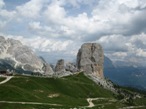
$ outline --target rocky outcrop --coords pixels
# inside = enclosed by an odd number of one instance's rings
[[[67,63],[66,63],[65,67],[66,71],[69,71],[73,73],[78,72],[77,66],[73,63],[69,62]]]
[[[54,72],[51,69],[50,65],[46,63],[41,59],[28,47],[23,45],[20,41],[8,38],[8,39],[3,38],[5,37],[0,36],[0,62],[2,66],[4,62],[6,64],[7,64],[13,68],[16,69],[21,69],[21,71],[24,70],[22,71],[38,72],[44,75],[52,74]]]
[[[64,61],[65,60],[62,59],[58,60],[58,61],[55,67],[55,72],[61,71],[65,71]]]
[[[65,61],[62,59],[58,60],[58,61],[55,67],[55,71],[54,76],[57,77],[62,77],[71,75],[73,74],[69,71],[66,71],[65,66]]]
[[[116,89],[114,88],[114,84],[110,81],[106,79],[100,78],[102,77],[98,77],[95,75],[89,74],[85,74],[85,76],[92,80],[97,84],[103,87],[104,88],[109,90],[115,93],[116,93]]]
[[[80,71],[82,71],[87,74],[92,74],[98,76],[96,77],[104,78],[103,72],[103,68],[104,56],[102,47],[99,44],[95,43],[86,43],[82,45],[78,52],[77,57],[77,66]]]

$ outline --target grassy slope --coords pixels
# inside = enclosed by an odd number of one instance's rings
[[[7,78],[4,77],[0,77],[0,82],[1,82]]]
[[[88,105],[86,98],[93,97],[112,97],[112,93],[100,87],[86,77],[81,73],[82,74],[67,77],[63,78],[55,78],[57,79],[51,78],[46,78],[30,77],[18,76],[12,79],[8,82],[4,84],[0,85],[0,101],[4,100],[9,101],[17,101],[34,102],[38,102],[53,103],[62,104],[68,106],[77,106]],[[51,98],[47,97],[51,94],[59,94],[59,96],[57,97]]]
[[[114,98],[113,93],[109,91],[104,89],[101,87],[97,85],[91,80],[86,77],[81,73],[80,74],[67,77],[63,78],[43,78],[33,77],[17,76],[14,78],[13,78],[8,82],[4,84],[0,85],[0,101],[4,100],[7,101],[17,101],[34,102],[62,104],[65,108],[80,106],[87,106],[88,104],[86,100],[86,98],[91,98],[102,97],[112,99]],[[2,107],[2,109],[9,109],[11,106],[11,109],[33,109],[31,108],[40,109],[45,109],[51,107],[60,107],[58,106],[53,106],[33,105],[28,105],[14,104],[10,104],[0,103],[0,107]],[[52,98],[47,97],[52,94],[57,94],[60,96]],[[120,105],[125,106],[125,104],[115,103],[120,106]],[[95,101],[95,104],[98,104],[98,101]],[[107,101],[102,101],[103,103]],[[112,106],[115,104],[114,102]]]

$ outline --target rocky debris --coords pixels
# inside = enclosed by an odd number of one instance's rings
[[[57,71],[59,72],[55,72],[53,75],[53,76],[58,78],[67,76],[72,75],[74,74],[68,71]]]
[[[50,66],[40,58],[28,47],[23,45],[20,41],[8,38],[9,39],[5,39],[5,38],[1,36],[0,39],[0,60],[4,62],[0,62],[3,63],[8,64],[15,69],[20,69],[24,71],[36,72],[40,72],[42,74],[46,74],[44,75],[51,73],[53,73],[53,71],[52,71]]]
[[[60,94],[56,93],[54,94],[49,94],[48,97],[51,98],[55,98],[60,96]]]
[[[65,67],[66,71],[69,71],[73,73],[78,72],[77,66],[73,63],[67,62],[69,63],[66,63]]]
[[[113,83],[105,79],[103,79],[92,74],[85,74],[85,76],[86,76],[90,79],[92,80],[97,84],[103,87],[104,88],[109,90],[115,93],[117,93],[116,89],[114,87]]]
[[[78,52],[77,57],[77,66],[79,70],[84,72],[84,73],[96,75],[97,77],[104,78],[103,72],[103,68],[104,56],[102,47],[99,44],[95,43],[86,43],[82,45]]]

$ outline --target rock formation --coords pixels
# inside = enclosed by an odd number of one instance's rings
[[[103,68],[104,56],[102,47],[99,44],[95,43],[86,43],[82,45],[78,52],[77,57],[77,66],[80,71],[82,71],[87,74],[92,74],[97,76],[101,78],[104,78],[103,72]]]
[[[65,67],[66,71],[69,71],[73,73],[78,72],[78,70],[75,64],[70,62],[69,62],[65,64]]]
[[[58,61],[55,67],[55,72],[61,71],[65,71],[64,61],[65,60],[62,59],[58,60]]]
[[[1,65],[4,63],[8,65],[9,65],[9,67],[16,69],[20,69],[24,71],[37,72],[38,72],[44,75],[52,74],[53,72],[49,64],[46,63],[41,59],[28,47],[23,45],[20,41],[8,38],[8,39],[3,38],[5,37],[0,36],[0,61]]]
[[[58,77],[69,76],[67,75],[71,75],[73,74],[69,71],[71,70],[66,70],[66,68],[65,61],[62,59],[58,60],[58,61],[55,67],[55,75],[54,76]]]

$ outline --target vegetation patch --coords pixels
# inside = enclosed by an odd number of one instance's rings
[[[16,76],[6,83],[0,85],[0,101],[4,101],[23,102],[30,102],[47,103],[49,103],[46,105],[38,104],[37,105],[33,104],[25,104],[27,105],[16,103],[17,104],[13,103],[14,104],[8,103],[4,103],[0,102],[0,107],[3,109],[10,109],[8,108],[15,109],[37,109],[56,108],[75,108],[73,107],[82,108],[88,108],[89,103],[87,102],[87,98],[104,98],[106,99],[99,100],[95,100],[91,101],[95,104],[95,109],[101,108],[106,109],[114,109],[122,107],[129,106],[129,105],[123,102],[120,102],[123,100],[117,99],[117,98],[111,91],[107,90],[100,86],[96,84],[91,80],[86,77],[83,73],[80,73],[75,75],[61,78],[45,78],[26,76]],[[146,101],[145,97],[140,99],[136,99],[132,101],[136,105],[146,105]],[[47,105],[49,104],[58,104],[59,105],[51,105]],[[132,93],[132,90],[128,92]]]
[[[0,77],[0,82],[4,81],[6,78],[4,77]]]

